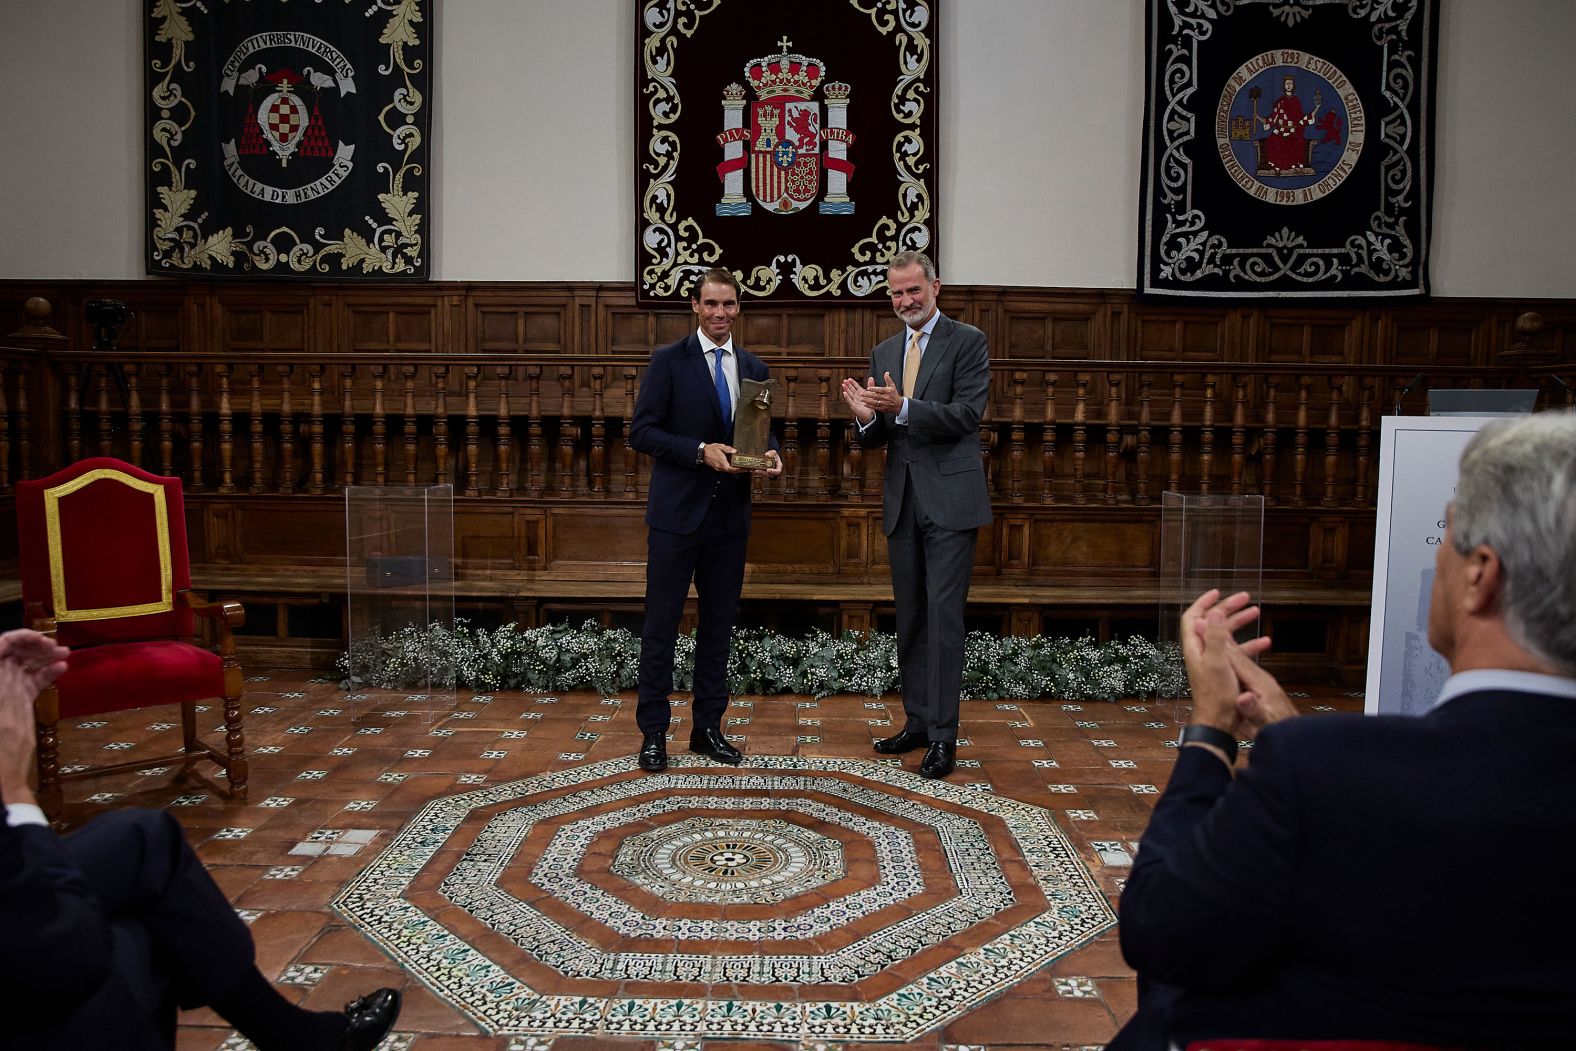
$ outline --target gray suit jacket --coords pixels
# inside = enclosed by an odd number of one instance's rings
[[[888,446],[884,483],[884,532],[890,535],[896,526],[906,487],[912,484],[916,506],[941,528],[962,531],[990,524],[993,515],[981,456],[979,429],[989,391],[989,366],[986,336],[978,328],[941,316],[935,327],[922,359],[905,426],[898,426],[891,414],[881,414],[856,435],[865,447]],[[886,373],[901,378],[907,337],[906,328],[873,348],[870,374],[879,381]]]

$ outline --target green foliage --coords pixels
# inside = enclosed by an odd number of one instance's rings
[[[576,628],[563,624],[525,630],[510,624],[494,630],[471,628],[461,619],[452,630],[437,624],[358,639],[337,661],[343,687],[457,687],[486,692],[512,688],[541,693],[590,689],[609,696],[636,686],[640,639],[625,629],[604,629],[591,620]],[[991,700],[1018,699],[1112,700],[1156,694],[1179,695],[1186,693],[1186,676],[1178,650],[1137,637],[1100,644],[1089,638],[1003,637],[972,631],[965,641],[963,697]],[[800,694],[821,697],[842,692],[878,696],[898,689],[899,675],[895,635],[880,632],[834,635],[818,630],[803,638],[790,638],[761,629],[740,629],[734,633],[728,663],[729,691],[736,695]],[[682,635],[676,643],[674,688],[685,692],[693,686],[694,636]]]

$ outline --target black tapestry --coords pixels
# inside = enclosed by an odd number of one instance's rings
[[[897,250],[918,249],[936,255],[936,17],[939,0],[801,0],[792,4],[741,0],[636,0],[636,294],[643,304],[684,299],[699,274],[716,265],[738,274],[746,300],[861,302],[884,290],[885,264]]]
[[[1149,0],[1147,19],[1147,84],[1138,291],[1156,297],[1323,299],[1418,297],[1427,295],[1432,171],[1432,127],[1437,33],[1435,0]]]
[[[149,273],[382,280],[425,278],[429,270],[427,216],[432,69],[431,50],[432,0],[210,0],[202,4],[150,0],[145,33],[147,108],[147,265]]]

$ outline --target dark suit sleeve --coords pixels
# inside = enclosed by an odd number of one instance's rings
[[[1141,840],[1138,856],[1120,901],[1120,943],[1127,962],[1146,976],[1187,990],[1220,990],[1239,982],[1279,953],[1287,934],[1296,873],[1294,792],[1277,755],[1275,727],[1260,733],[1249,764],[1234,781],[1218,758],[1201,748],[1182,748],[1166,789]]]
[[[951,397],[948,401],[909,400],[907,423],[911,437],[916,439],[955,438],[976,434],[986,406],[990,380],[987,342],[983,332],[971,326],[955,324],[952,329],[952,370]]]
[[[700,441],[696,438],[675,433],[667,429],[671,418],[675,378],[676,350],[670,347],[657,352],[653,357],[641,384],[630,426],[629,441],[632,448],[675,466],[697,469],[696,456]]]
[[[110,929],[98,902],[81,873],[65,854],[57,837],[49,828],[37,825],[7,826],[0,808],[0,1001],[7,1011],[26,1011],[29,1017],[70,1006],[92,993],[109,975],[112,953]]]

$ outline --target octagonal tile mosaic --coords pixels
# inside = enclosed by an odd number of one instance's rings
[[[723,768],[694,757],[676,756],[664,775],[643,775],[627,756],[434,800],[337,897],[334,908],[488,1032],[904,1042],[945,1024],[1114,924],[1111,906],[1046,809],[856,759],[755,756],[740,768]]]

